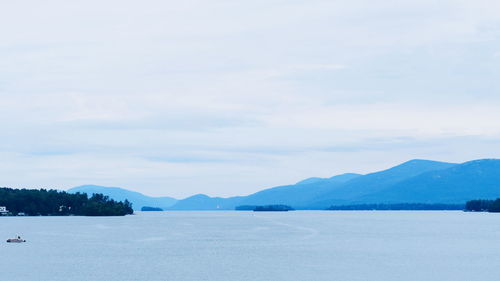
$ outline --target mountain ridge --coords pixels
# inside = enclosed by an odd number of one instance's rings
[[[436,203],[447,204],[464,203],[468,200],[477,199],[495,199],[500,196],[500,159],[481,159],[469,161],[460,164],[420,159],[414,159],[387,169],[363,175],[351,173],[342,174],[328,178],[315,177],[306,179],[293,184],[267,188],[245,196],[237,196],[225,198],[219,197],[211,197],[204,194],[198,194],[179,200],[170,198],[170,206],[153,205],[149,207],[160,207],[165,210],[231,210],[240,205],[268,205],[279,204],[288,205],[298,209],[324,209],[334,205],[386,203]],[[134,206],[135,210],[142,206]]]
[[[459,164],[436,161],[417,159],[413,159],[385,170],[370,173],[347,182],[339,188],[331,191],[329,194],[325,194],[314,203],[308,206],[322,206],[327,200],[333,204],[350,204],[355,202],[358,203],[355,198],[386,189],[400,181],[412,177],[428,172],[432,171],[445,169],[453,167]]]

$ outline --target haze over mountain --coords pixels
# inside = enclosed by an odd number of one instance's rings
[[[228,198],[214,197],[210,197],[206,195],[202,194],[197,194],[184,199],[179,201],[168,209],[173,210],[232,210],[239,205],[243,197],[232,197]]]
[[[259,205],[282,204],[289,205],[297,209],[323,209],[333,205],[365,204],[370,203],[431,203],[460,204],[472,199],[494,199],[500,196],[500,159],[485,159],[466,162],[461,164],[422,160],[412,160],[385,170],[364,175],[350,173],[334,176],[330,178],[309,178],[292,185],[287,185],[269,188],[246,196],[239,196],[227,198],[212,197],[202,194],[198,194],[181,200],[177,200],[169,197],[153,198],[137,193],[118,188],[108,188],[96,186],[84,186],[71,189],[70,192],[103,193],[117,200],[129,199],[134,205],[134,210],[144,206],[160,207],[169,210],[231,210],[240,205]]]
[[[202,204],[204,209],[217,204],[218,208],[231,209],[239,205],[286,204],[299,209],[323,209],[332,205],[374,203],[408,203],[412,202],[425,203],[463,203],[468,200],[478,198],[492,199],[500,196],[500,160],[494,159],[472,161],[460,164],[423,160],[416,159],[385,170],[365,175],[349,174],[335,176],[329,179],[310,178],[292,185],[269,188],[247,196],[223,199],[206,197],[197,197],[197,204]],[[186,207],[183,199],[170,208],[174,210],[181,206]],[[187,198],[193,203],[192,198]]]
[[[169,197],[152,197],[136,192],[117,187],[108,187],[93,185],[83,185],[81,186],[75,187],[68,190],[69,193],[86,193],[90,195],[94,193],[100,193],[110,197],[111,198],[118,201],[123,201],[126,199],[131,202],[134,210],[139,210],[145,206],[154,207],[158,207],[164,209],[169,208],[177,202],[177,199]]]
[[[305,206],[323,194],[341,186],[345,183],[361,176],[362,175],[350,173],[336,176],[327,179],[317,178],[312,178],[301,181],[294,185],[280,186],[263,190],[245,197],[241,198],[239,204],[244,205],[258,205],[281,204],[296,206]]]
[[[494,199],[500,197],[500,160],[492,159],[485,159],[468,162],[446,169],[431,171],[399,182],[384,190],[363,196],[359,200],[365,202],[369,201],[373,202],[383,198],[387,203],[402,201],[408,202],[431,203],[443,202],[450,203],[462,203],[468,200],[475,199]]]
[[[315,198],[317,201],[313,203],[311,202],[309,206],[321,206],[331,204],[347,204],[358,203],[359,198],[363,196],[384,190],[394,185],[399,182],[427,172],[441,170],[456,166],[457,164],[435,161],[414,159],[416,160],[411,160],[389,169],[378,172],[371,173],[361,177],[359,177],[347,182],[338,188],[331,189],[320,197]],[[374,198],[375,202],[369,202],[372,203],[379,203],[384,201],[384,197]]]

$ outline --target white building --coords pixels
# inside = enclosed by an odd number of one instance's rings
[[[0,215],[7,214],[8,212],[7,208],[4,206],[0,206]]]

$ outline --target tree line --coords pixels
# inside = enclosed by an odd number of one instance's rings
[[[464,204],[452,204],[430,203],[404,203],[386,204],[382,203],[380,204],[365,204],[345,205],[331,206],[326,210],[389,210],[464,210]]]
[[[465,207],[465,211],[484,212],[500,212],[500,198],[499,198],[495,200],[471,200],[467,202]]]
[[[278,204],[274,205],[265,205],[261,206],[257,205],[243,205],[235,207],[235,210],[242,211],[292,211],[295,209],[287,205],[283,205]]]
[[[6,207],[9,213],[13,215],[18,215],[21,213],[32,216],[48,216],[52,215],[63,216],[71,215],[86,216],[122,216],[133,213],[132,204],[126,200],[123,202],[116,201],[102,194],[94,194],[90,197],[84,193],[71,194],[63,191],[40,189],[22,189],[0,188],[0,206]]]

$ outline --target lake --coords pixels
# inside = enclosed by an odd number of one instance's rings
[[[0,280],[23,281],[90,281],[169,280],[182,281],[186,280],[235,281],[241,280],[264,281],[331,281],[372,280],[417,281],[500,280],[500,214],[429,211],[332,211],[258,212],[152,212],[123,217],[0,217]],[[29,242],[22,244],[7,244],[5,240],[18,234]]]

